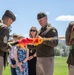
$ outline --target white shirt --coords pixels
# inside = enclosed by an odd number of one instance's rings
[[[8,61],[9,64],[12,64],[11,59],[15,58],[14,53],[15,50],[17,50],[16,46],[13,46],[11,51],[9,52]]]

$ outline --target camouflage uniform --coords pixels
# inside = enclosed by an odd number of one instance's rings
[[[11,18],[13,23],[14,20],[15,22],[15,17],[13,13],[9,10],[6,10],[6,11],[3,16],[2,19],[1,21],[0,19],[0,75],[2,75],[3,65],[4,65],[5,67],[6,63],[7,56],[6,56],[8,52],[8,49],[11,49],[11,47],[8,43],[9,35],[9,30],[8,26],[4,23],[4,20],[6,20],[6,18]]]
[[[39,44],[36,48],[37,61],[36,62],[36,75],[53,75],[54,69],[54,46],[55,48],[58,44],[58,40],[50,40],[52,41],[46,40],[48,41],[43,41],[43,43]],[[49,38],[54,37],[58,37],[58,33],[56,29],[57,28],[52,27],[50,24],[46,24],[43,28],[42,26],[38,34],[40,36],[43,38]],[[37,16],[37,19],[40,19],[46,16],[46,14],[41,12],[41,14],[40,12]],[[31,49],[32,49],[32,45],[31,47],[27,46]],[[33,48],[34,48],[34,47],[33,46]]]
[[[66,38],[66,43],[69,47],[70,45],[70,50],[69,48],[70,51],[67,61],[69,71],[69,75],[74,75],[74,31],[73,27],[74,25],[74,21],[73,21],[71,22],[70,22],[68,27],[66,31],[66,36],[65,34]]]
[[[69,75],[74,75],[74,45],[71,45],[69,51],[70,49],[70,51],[67,61],[69,71]]]
[[[43,43],[37,46],[37,64],[36,64],[37,75],[53,75],[53,72],[54,72],[54,47],[57,46],[58,43],[58,40],[45,41]],[[58,37],[58,33],[57,33],[57,30],[49,24],[47,24],[46,27],[43,28],[42,27],[39,34],[39,36],[41,36],[41,37],[50,38],[50,37]],[[50,46],[50,45],[52,45]],[[51,47],[51,46],[53,46]]]
[[[7,49],[9,46],[7,43],[9,36],[9,30],[7,26],[1,22],[0,23],[0,72],[1,70],[0,74],[2,71],[3,66],[3,62],[4,60],[4,65],[5,65],[6,53],[5,51],[7,51]],[[3,58],[4,56],[4,59]]]

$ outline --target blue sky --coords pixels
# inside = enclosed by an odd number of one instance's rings
[[[58,31],[58,35],[60,36],[64,36],[65,34],[65,32],[69,22],[74,20],[74,0],[0,0],[0,18],[1,18],[5,11],[6,10],[11,10],[16,16],[16,20],[12,25],[12,30],[11,34],[15,33],[23,35],[26,37],[28,37],[29,31],[29,30],[32,26],[36,26],[38,29],[39,31],[40,27],[40,26],[37,20],[37,13],[42,12],[46,12],[48,16],[48,22],[52,24],[51,25],[55,27]]]

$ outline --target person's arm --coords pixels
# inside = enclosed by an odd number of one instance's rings
[[[27,47],[26,57],[23,61],[23,63],[27,62],[27,61],[29,57],[29,49]]]
[[[15,58],[10,55],[13,54],[14,56],[13,52],[15,49],[15,48],[14,46],[10,52],[9,51],[8,61],[9,65],[13,68],[17,67],[15,66],[17,65],[12,63],[12,58]]]
[[[56,47],[58,44],[58,39],[54,40],[49,41],[49,40],[43,42],[43,44],[46,44],[47,46]],[[51,34],[50,33],[48,32],[49,37],[51,35],[52,38],[53,37],[58,37],[58,33],[56,29],[51,29],[51,32],[50,30]]]
[[[17,48],[14,50],[14,54],[16,63],[18,63],[18,59],[17,54],[18,49]]]
[[[12,64],[10,56],[8,56],[8,62],[11,67],[14,68],[17,66]]]
[[[33,57],[36,57],[36,51],[33,55]]]
[[[19,68],[22,73],[23,71],[23,69],[21,65],[23,64],[18,61],[18,57],[17,53],[18,49],[16,48],[14,51],[14,53],[16,64]]]
[[[28,60],[31,60],[36,57],[36,51],[33,55],[29,56]]]
[[[10,55],[8,55],[8,59],[7,59],[10,66],[12,63],[10,57]]]

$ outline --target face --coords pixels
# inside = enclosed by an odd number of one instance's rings
[[[39,24],[43,27],[45,27],[45,26],[47,23],[47,17],[46,16],[40,19],[38,19]]]
[[[37,34],[35,33],[37,33],[35,28],[31,28],[30,32],[33,37]]]
[[[9,26],[13,23],[13,20],[11,18],[7,18],[5,22],[6,25]]]
[[[16,41],[18,40],[17,37],[14,37],[13,40]]]

